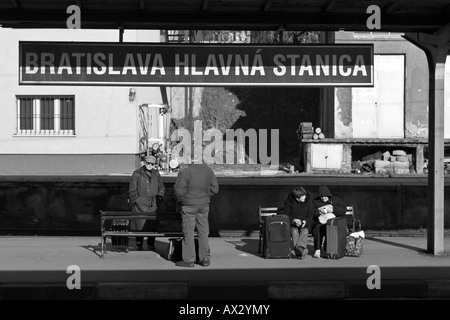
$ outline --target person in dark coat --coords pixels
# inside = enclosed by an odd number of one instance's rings
[[[313,215],[312,198],[310,194],[302,187],[296,187],[288,196],[284,203],[284,209],[283,213],[290,217],[290,228],[294,251],[297,257],[303,259],[308,255],[307,241]]]
[[[209,235],[209,221],[208,219],[210,207],[210,198],[219,192],[219,185],[212,169],[204,163],[200,164],[193,163],[179,171],[174,185],[174,189],[177,199],[181,203],[182,229],[183,236],[182,249],[182,261],[176,262],[176,266],[185,267],[193,267],[196,259],[194,234],[195,228],[197,228],[198,238],[198,251],[199,259],[198,263],[202,266],[207,267],[210,265],[210,250],[208,237]]]
[[[144,158],[144,165],[133,172],[129,186],[129,198],[132,208],[132,212],[143,212],[154,213],[157,209],[157,204],[162,202],[164,197],[165,189],[161,176],[155,167],[156,163],[156,157],[149,155]],[[142,219],[136,219],[132,221],[131,226],[132,230],[141,231],[154,228],[156,222]],[[150,250],[155,250],[155,237],[147,237],[147,245]],[[143,237],[136,237],[136,245],[138,250],[142,250],[143,241]]]
[[[336,217],[340,216],[344,216],[347,210],[347,207],[341,199],[332,195],[328,187],[326,186],[320,186],[319,189],[318,196],[313,200],[314,214],[312,224],[312,228],[311,232],[314,238],[314,247],[315,251],[313,257],[320,258],[321,254],[320,250],[323,239],[326,237],[326,222],[324,225],[319,219],[320,216],[329,213],[333,213]]]

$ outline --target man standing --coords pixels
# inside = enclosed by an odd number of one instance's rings
[[[209,223],[208,219],[210,198],[219,191],[219,186],[213,170],[205,164],[191,164],[179,172],[174,186],[174,190],[178,200],[181,204],[183,242],[182,243],[182,260],[176,263],[177,266],[186,267],[194,267],[194,263],[196,258],[194,236],[195,227],[197,227],[199,246],[199,264],[205,267],[210,266],[210,250],[208,237],[209,235]]]
[[[132,175],[129,187],[129,197],[133,212],[145,212],[154,215],[157,209],[157,204],[162,202],[165,190],[161,176],[155,167],[156,159],[154,156],[149,155],[144,158],[144,166],[134,171]],[[132,220],[132,229],[138,231],[142,231],[153,228],[156,224],[156,221],[152,221],[141,219]],[[147,243],[149,250],[155,250],[155,237],[147,237]],[[136,243],[138,250],[142,250],[143,242],[143,237],[136,237]]]

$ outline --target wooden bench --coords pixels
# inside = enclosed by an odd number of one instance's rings
[[[347,205],[347,211],[345,215],[347,218],[347,226],[348,232],[351,232],[360,231],[361,227],[361,224],[360,219],[355,218],[354,212],[353,205],[349,205],[348,207]]]
[[[163,219],[176,220],[180,215],[177,213],[163,213],[147,212],[149,213],[141,212],[117,211],[101,211],[101,257],[103,258],[104,254],[106,251],[106,241],[107,237],[117,236],[118,237],[143,237],[147,236],[158,237],[181,236],[183,232],[169,232],[147,231],[116,231],[106,230],[105,226],[105,222],[109,220],[121,219],[132,220],[144,219],[145,220],[152,220],[154,221]]]

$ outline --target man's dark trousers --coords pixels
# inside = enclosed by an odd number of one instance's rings
[[[183,205],[181,209],[182,219],[182,230],[183,234],[182,253],[183,262],[195,262],[196,258],[194,237],[195,227],[197,228],[199,247],[199,260],[210,259],[209,234],[209,223],[208,219],[209,209],[209,204],[198,206],[190,205]]]

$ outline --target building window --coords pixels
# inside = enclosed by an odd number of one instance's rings
[[[17,96],[17,135],[75,135],[75,101],[74,96]]]

